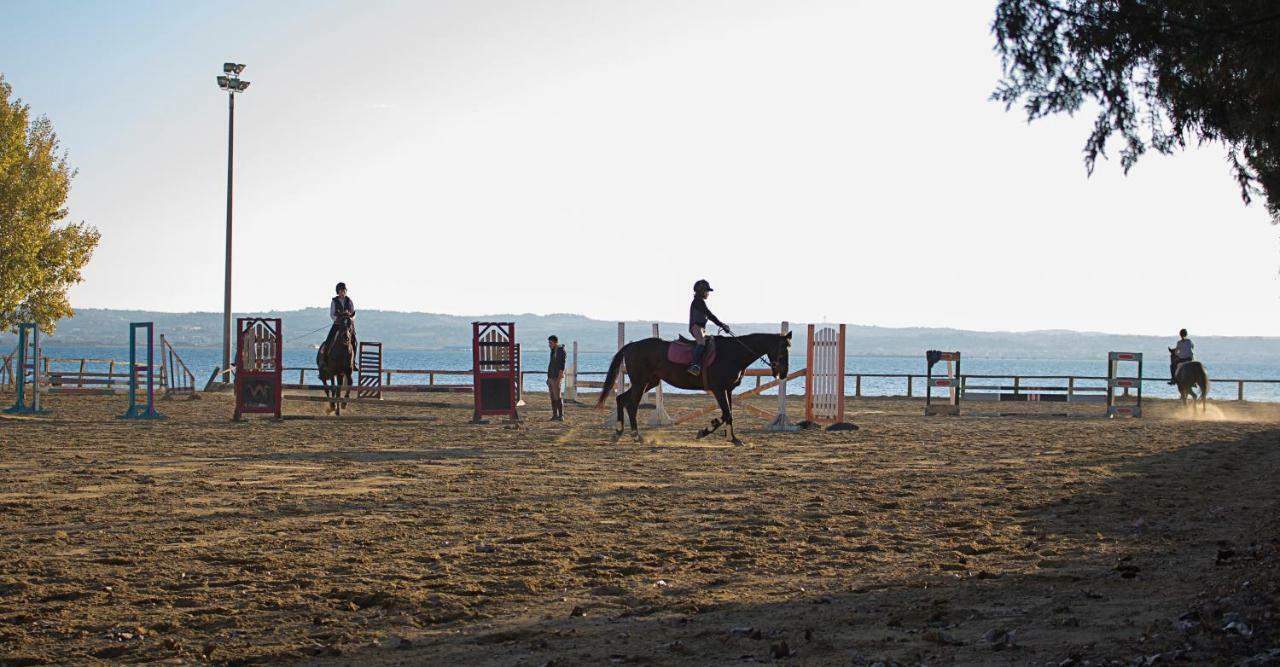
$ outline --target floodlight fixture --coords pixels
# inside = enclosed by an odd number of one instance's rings
[[[245,66],[244,64],[240,64],[227,62],[223,66],[223,70],[225,73],[239,75],[244,70]]]
[[[217,82],[220,88],[225,89],[229,88],[230,84],[230,79],[226,76],[217,76]]]

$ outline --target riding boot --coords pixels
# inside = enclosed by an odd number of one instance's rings
[[[701,374],[701,363],[703,354],[705,350],[705,344],[700,342],[695,344],[692,359],[692,363],[687,371],[692,375],[697,376]]]

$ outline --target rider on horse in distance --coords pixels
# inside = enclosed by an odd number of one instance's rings
[[[329,309],[332,325],[325,341],[322,345],[318,356],[323,358],[329,345],[331,345],[340,328],[349,324],[351,333],[352,349],[358,353],[359,348],[355,333],[354,321],[356,312],[352,301],[347,295],[347,285],[343,282],[338,282],[335,289],[337,295],[332,298]],[[352,370],[359,370],[354,366]]]
[[[690,306],[689,319],[689,331],[695,342],[693,354],[693,362],[688,369],[689,373],[696,376],[701,374],[701,361],[706,347],[705,338],[705,330],[708,320],[713,322],[729,335],[733,335],[728,325],[724,324],[711,312],[706,304],[706,299],[713,290],[708,281],[704,279],[700,279],[693,285],[694,297]]]
[[[1172,385],[1176,384],[1176,374],[1178,367],[1185,363],[1190,362],[1194,360],[1194,344],[1188,337],[1188,333],[1186,329],[1180,329],[1179,334],[1180,338],[1175,345],[1174,352],[1175,361],[1170,366],[1171,378],[1168,384]]]

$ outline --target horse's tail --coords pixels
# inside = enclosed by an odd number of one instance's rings
[[[1206,401],[1210,387],[1210,380],[1206,369],[1201,364],[1201,375],[1203,382],[1201,386],[1202,396]]]
[[[595,406],[598,409],[602,407],[609,396],[610,392],[614,385],[624,358],[625,353],[631,344],[629,343],[621,348],[612,359],[604,381],[602,386],[600,395]]]

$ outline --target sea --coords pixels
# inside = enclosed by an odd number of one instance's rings
[[[1010,385],[1014,375],[1023,377],[1020,385],[1065,386],[1066,380],[1029,380],[1028,376],[1106,376],[1106,360],[1012,359],[963,357],[962,369],[965,376],[982,375],[998,376],[988,380],[969,379],[969,385]],[[1219,360],[1204,360],[1212,381],[1210,399],[1229,400],[1237,398],[1237,384],[1226,380],[1274,380],[1270,383],[1246,383],[1244,390],[1245,400],[1280,402],[1280,362],[1238,362]],[[468,370],[472,364],[470,349],[432,350],[403,350],[385,349],[383,367],[388,369]],[[924,375],[926,369],[924,356],[913,357],[875,356],[849,356],[846,360],[845,394],[854,395],[856,374]],[[196,378],[196,387],[203,387],[221,361],[221,350],[217,348],[181,348],[176,351]],[[49,358],[88,358],[127,361],[128,347],[69,346],[45,345],[44,355]],[[1152,361],[1148,359],[1144,368],[1144,397],[1177,398],[1176,390],[1165,383],[1168,366],[1166,357]],[[523,352],[524,388],[528,391],[545,391],[546,349]],[[902,396],[907,394],[906,378],[863,377],[861,389],[863,396]],[[578,362],[581,379],[599,381],[607,369],[613,353],[579,351]],[[306,382],[316,382],[313,348],[286,349],[285,364],[288,369],[305,369]],[[793,370],[805,367],[803,349],[793,349],[790,363]],[[470,383],[469,376],[437,376],[436,383]],[[393,383],[416,383],[425,381],[422,375],[393,377]],[[78,363],[61,362],[50,365],[53,370],[77,370]],[[803,379],[789,384],[787,393],[795,395],[803,392]],[[1104,387],[1103,381],[1077,381],[1076,387]],[[913,385],[914,394],[921,397],[924,392],[924,381],[918,378]],[[298,381],[298,370],[294,370],[286,376],[286,381]],[[754,378],[745,378],[743,388],[753,386]],[[1122,366],[1121,374],[1132,374]]]

